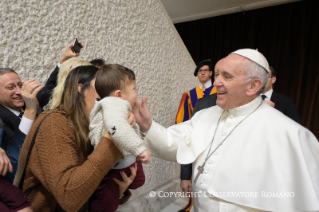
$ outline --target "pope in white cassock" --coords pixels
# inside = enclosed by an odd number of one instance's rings
[[[146,104],[146,98],[137,101],[134,110],[135,117],[143,132],[147,131],[144,144],[153,155],[164,160],[173,161],[183,164],[193,163],[193,186],[194,206],[192,210],[196,212],[221,211],[234,211],[238,212],[249,211],[319,211],[319,145],[317,140],[311,132],[264,102],[259,95],[263,90],[269,78],[269,67],[266,58],[256,50],[248,49],[241,49],[220,60],[215,67],[215,80],[214,85],[217,89],[217,105],[197,112],[191,120],[166,129],[151,119],[150,113]]]

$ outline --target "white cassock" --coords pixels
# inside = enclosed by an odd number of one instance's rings
[[[193,185],[193,190],[201,197],[195,197],[193,210],[197,212],[218,211],[234,211],[238,212],[245,211],[319,211],[319,142],[311,132],[262,101],[260,96],[249,103],[240,107],[225,111],[216,106],[197,112],[191,120],[180,124],[165,128],[153,121],[144,141],[146,147],[155,157],[184,164],[193,163],[193,179],[198,173],[197,167],[203,164],[217,126],[215,138],[211,148],[211,153],[224,138],[226,138],[224,142],[207,161],[204,172]],[[256,107],[256,111],[249,115]]]

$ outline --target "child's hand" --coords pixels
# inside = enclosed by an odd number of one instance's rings
[[[147,150],[145,150],[145,151],[141,153],[141,154],[137,156],[137,159],[143,163],[147,163],[151,162],[152,158],[152,157],[149,151]]]

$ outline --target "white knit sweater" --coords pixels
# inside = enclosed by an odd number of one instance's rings
[[[104,134],[104,130],[102,116],[102,109],[104,114],[104,122],[113,140],[117,143],[119,148],[123,153],[125,155],[133,154],[137,156],[146,150],[146,149],[140,136],[139,135],[140,132],[139,127],[136,123],[133,129],[128,122],[128,110],[133,110],[129,102],[120,98],[116,97],[106,97],[96,102],[90,114],[90,130],[89,137],[94,148],[96,147],[100,139]]]

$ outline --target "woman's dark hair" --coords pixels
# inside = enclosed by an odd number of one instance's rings
[[[65,112],[72,123],[72,126],[78,141],[87,148],[89,144],[89,140],[88,136],[89,132],[89,121],[86,115],[86,104],[85,100],[84,91],[91,86],[91,82],[95,77],[96,73],[99,69],[94,66],[78,66],[72,70],[68,75],[65,82],[61,103],[58,109]],[[78,84],[82,84],[81,93],[78,92]]]

